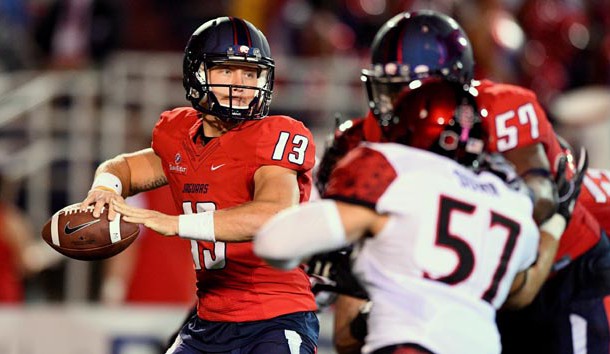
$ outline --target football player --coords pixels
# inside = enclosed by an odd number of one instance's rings
[[[563,228],[542,228],[540,233],[532,217],[533,205],[529,190],[501,156],[481,158],[485,136],[480,118],[466,96],[438,95],[434,86],[426,86],[403,95],[394,111],[397,121],[384,134],[388,141],[399,141],[407,146],[394,143],[367,143],[355,148],[340,160],[330,176],[323,200],[292,208],[282,212],[265,224],[254,239],[255,253],[277,267],[289,269],[298,265],[301,258],[323,251],[341,248],[360,239],[360,250],[355,259],[354,270],[372,300],[364,353],[500,353],[500,340],[494,319],[496,310],[506,302],[508,306],[523,307],[531,301],[549,273]],[[503,173],[503,178],[488,172],[488,165]],[[577,181],[584,173],[584,161],[577,170]],[[286,231],[296,235],[295,240],[285,240]],[[447,144],[447,136],[454,136],[453,144]]]
[[[567,219],[556,213],[558,198],[553,179],[557,163],[563,154],[551,125],[533,93],[521,87],[495,83],[487,80],[475,81],[472,76],[474,66],[469,40],[453,19],[438,14],[418,12],[400,14],[386,23],[379,31],[372,46],[372,67],[362,72],[367,87],[371,111],[367,117],[353,123],[338,138],[331,149],[333,155],[338,156],[354,147],[360,138],[371,141],[383,140],[381,132],[392,127],[396,118],[392,108],[400,94],[433,85],[437,95],[451,95],[467,93],[472,99],[473,106],[482,117],[482,125],[488,139],[483,143],[488,151],[501,153],[516,166],[517,171],[535,193],[534,217],[538,223],[547,227],[563,227]],[[609,247],[596,220],[578,199],[571,220],[560,243],[551,280],[542,290],[533,305],[524,310],[500,315],[500,328],[506,353],[535,352],[570,353],[578,344],[584,344],[590,352],[607,352],[610,341],[610,334],[604,300],[610,291],[605,258]],[[334,158],[323,159],[318,175],[323,182],[331,165]],[[353,308],[362,301],[350,300],[346,307]],[[335,319],[346,327],[351,323],[347,320]],[[337,307],[342,308],[344,297],[339,296]],[[595,282],[573,281],[578,278],[596,280]],[[348,336],[345,343],[357,344]],[[453,137],[448,136],[444,143],[450,144]],[[337,336],[335,342],[342,342],[342,337]]]
[[[315,353],[319,327],[308,277],[301,268],[285,272],[274,269],[253,254],[251,240],[256,230],[271,216],[283,209],[308,200],[311,188],[311,170],[314,163],[314,141],[310,132],[301,122],[286,116],[267,116],[273,88],[274,64],[267,40],[261,31],[245,20],[231,17],[220,17],[202,24],[190,37],[184,53],[183,79],[186,96],[193,107],[180,107],[163,113],[153,131],[152,148],[120,155],[100,164],[91,189],[81,206],[95,205],[94,215],[98,215],[104,205],[111,205],[108,218],[113,219],[119,212],[125,221],[141,224],[163,235],[177,236],[191,240],[191,251],[196,274],[198,302],[197,312],[182,329],[168,353],[174,354],[217,353]],[[124,197],[168,184],[175,203],[183,215],[174,216],[125,204]]]

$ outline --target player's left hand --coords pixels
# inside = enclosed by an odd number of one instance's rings
[[[127,222],[141,224],[150,229],[160,234],[167,236],[175,236],[178,232],[178,216],[169,215],[156,211],[127,205],[124,200],[116,199],[112,201],[112,208],[118,213],[122,215],[123,220]]]
[[[579,158],[574,169],[572,178],[568,179],[566,176],[568,169],[568,163],[565,157],[561,159],[558,165],[556,176],[556,182],[559,198],[557,213],[563,216],[568,224],[575,206],[574,205],[580,193],[581,188],[588,166],[588,154],[584,146],[580,151]]]
[[[323,291],[333,292],[359,298],[366,299],[368,295],[351,271],[351,263],[350,259],[353,247],[347,247],[342,249],[325,253],[320,253],[315,255],[310,258],[307,264],[307,272],[310,277],[310,281],[312,285],[312,292],[316,294]]]

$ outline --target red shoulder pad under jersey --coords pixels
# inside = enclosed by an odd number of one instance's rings
[[[341,150],[346,152],[356,147],[361,141],[374,142],[381,142],[381,130],[378,123],[370,111],[369,114],[365,117],[348,120],[342,123],[335,132],[334,139],[334,144]]]
[[[338,162],[337,166],[331,175],[327,189],[324,196],[325,198],[338,200],[369,207],[374,210],[379,199],[385,192],[389,185],[395,180],[397,173],[390,163],[381,152],[362,146],[356,148],[347,154],[343,159]]]
[[[364,131],[364,118],[356,118],[345,121],[341,124],[335,132],[334,136],[333,147],[342,157],[348,152],[359,145],[359,143],[365,140]]]
[[[476,103],[483,119],[483,125],[488,135],[487,149],[491,152],[503,152],[521,147],[529,146],[540,142],[546,147],[554,138],[553,128],[540,104],[536,96],[532,91],[518,86],[495,83],[484,79],[475,87],[478,92]]]
[[[192,108],[188,107],[180,107],[172,110],[163,112],[160,117],[153,130],[152,139],[152,147],[157,155],[161,156],[163,150],[171,149],[173,144],[177,141],[181,141],[187,136],[194,136],[196,130],[195,126],[199,126],[200,118],[200,113]]]
[[[311,170],[315,162],[315,145],[313,137],[310,131],[301,122],[286,116],[269,116],[258,122],[256,131],[257,141],[255,149],[256,158],[256,162],[261,165],[276,165],[300,172]]]
[[[610,234],[610,170],[606,170],[592,169],[588,169],[584,179],[579,200],[586,208],[598,221],[601,226],[607,234]]]

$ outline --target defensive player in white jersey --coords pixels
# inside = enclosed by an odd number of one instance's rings
[[[277,267],[290,268],[297,266],[302,258],[320,252],[340,248],[359,240],[360,251],[352,268],[373,301],[363,353],[387,354],[410,353],[500,353],[501,345],[495,321],[495,311],[503,305],[521,307],[531,302],[549,272],[562,230],[544,229],[540,231],[532,218],[533,203],[527,189],[506,162],[484,158],[481,154],[484,139],[480,121],[469,99],[447,103],[448,113],[443,120],[427,119],[425,108],[408,97],[422,97],[407,95],[396,110],[400,121],[389,134],[388,141],[399,141],[408,146],[392,143],[363,143],[341,160],[331,175],[323,200],[295,207],[280,213],[266,224],[255,237],[255,253]]]

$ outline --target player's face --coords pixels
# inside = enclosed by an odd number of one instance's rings
[[[255,90],[243,88],[243,86],[250,86],[257,87],[258,79],[258,71],[256,67],[243,65],[227,65],[223,64],[214,67],[209,70],[209,83],[217,85],[232,85],[232,88],[224,86],[220,87],[213,86],[211,89],[218,100],[220,104],[227,107],[231,105],[235,108],[247,108],[250,103],[253,99],[255,95]]]

